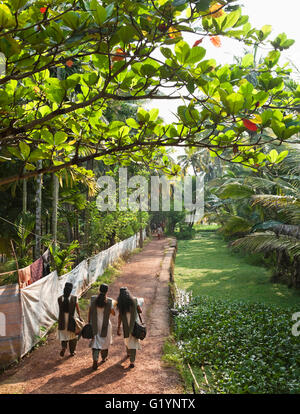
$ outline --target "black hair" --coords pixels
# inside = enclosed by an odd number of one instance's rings
[[[69,313],[69,297],[72,291],[73,286],[72,284],[67,282],[65,285],[63,293],[64,300],[63,301],[63,311],[67,313]]]
[[[100,292],[96,300],[96,306],[100,308],[103,308],[106,302],[106,294],[108,290],[108,286],[105,284],[101,284],[99,290]]]
[[[130,292],[127,288],[121,288],[117,303],[117,308],[118,308],[120,313],[123,314],[129,312],[130,312],[130,308],[133,304],[134,306],[134,299]]]

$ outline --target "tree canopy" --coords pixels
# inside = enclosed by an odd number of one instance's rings
[[[239,162],[254,168],[279,161],[285,154],[280,154],[274,159],[263,151],[265,143],[289,141],[299,130],[300,86],[289,80],[290,68],[277,66],[281,51],[292,45],[293,41],[283,34],[269,42],[271,27],[266,25],[259,29],[253,28],[234,0],[219,1],[201,0],[129,0],[120,1],[51,0],[45,1],[9,0],[0,4],[0,50],[6,59],[6,71],[0,78],[0,160],[5,164],[17,163],[17,173],[0,178],[0,186],[43,173],[59,171],[72,165],[84,174],[83,163],[91,159],[101,159],[105,164],[143,162],[176,174],[180,167],[174,164],[170,170],[164,149],[171,146],[208,148],[211,154],[233,162]],[[106,121],[102,113],[115,102],[144,102],[152,99],[171,100],[179,98],[183,99],[177,110],[178,121],[172,124],[164,124],[155,108],[149,111],[139,107],[136,119]],[[219,47],[225,36],[255,47],[268,43],[272,50],[257,64],[252,53],[247,53],[239,63],[220,65],[213,59],[205,59],[206,47]],[[186,33],[195,35],[195,43],[184,40]],[[42,168],[37,167],[37,160],[43,160]]]

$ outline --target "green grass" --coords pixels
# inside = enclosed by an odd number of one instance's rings
[[[175,266],[175,281],[178,287],[193,292],[194,295],[207,295],[219,299],[240,300],[252,302],[262,302],[266,304],[273,304],[281,307],[300,306],[300,293],[282,284],[275,284],[270,282],[270,273],[266,268],[247,263],[250,262],[239,254],[233,252],[227,247],[227,243],[218,235],[215,233],[200,231],[195,240],[183,240],[178,242],[178,249]]]

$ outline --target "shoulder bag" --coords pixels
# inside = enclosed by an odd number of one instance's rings
[[[142,320],[140,313],[138,313],[141,324],[135,321],[132,333],[132,337],[133,336],[138,339],[142,340],[146,337],[147,331],[147,329],[145,325]]]

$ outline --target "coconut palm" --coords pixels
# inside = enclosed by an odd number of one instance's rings
[[[240,237],[231,243],[232,247],[249,251],[254,253],[259,252],[274,257],[276,265],[273,274],[273,280],[286,280],[290,286],[300,287],[300,162],[300,149],[293,149],[285,160],[272,172],[264,173],[259,176],[252,173],[242,177],[231,176],[213,181],[210,186],[219,203],[215,205],[214,220],[218,220],[222,225],[221,230],[225,236]]]

